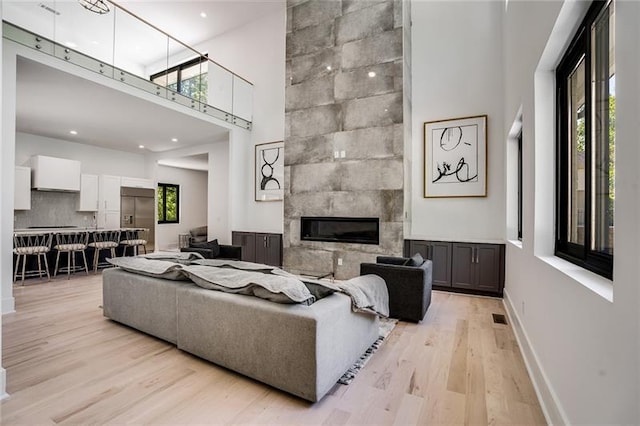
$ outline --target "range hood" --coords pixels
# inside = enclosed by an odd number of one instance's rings
[[[80,192],[80,177],[81,165],[79,161],[39,155],[31,157],[32,183],[32,189],[47,191]]]

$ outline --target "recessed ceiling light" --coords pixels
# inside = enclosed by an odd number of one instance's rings
[[[207,16],[207,15],[204,11],[200,13],[200,15],[202,18],[206,18]]]
[[[72,135],[76,135],[79,133],[75,130],[71,130],[68,132]]]
[[[329,71],[333,70],[332,69],[331,65],[327,65],[329,66],[326,66],[326,69]]]
[[[140,150],[141,149],[144,149],[146,147],[143,145],[139,145]]]
[[[78,47],[77,46],[77,44],[71,41],[68,41],[64,43],[67,47],[74,48]]]
[[[178,139],[176,138],[172,138],[171,141],[174,142],[178,142]]]
[[[370,71],[368,74],[369,77],[372,78],[376,76],[376,73],[374,71]]]

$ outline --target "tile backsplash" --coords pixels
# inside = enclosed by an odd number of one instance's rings
[[[31,227],[66,226],[91,227],[93,224],[94,212],[80,212],[76,211],[79,200],[79,193],[75,192],[63,192],[43,191],[31,190],[31,209],[24,211],[14,211],[14,229],[22,229]]]

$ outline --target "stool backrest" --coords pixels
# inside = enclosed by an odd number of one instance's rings
[[[93,234],[93,241],[98,243],[105,242],[112,242],[119,243],[120,239],[120,230],[96,230]]]
[[[56,241],[56,245],[88,245],[89,233],[85,231],[86,232],[70,232],[58,233],[55,235]]]
[[[145,229],[126,229],[125,232],[125,240],[130,241],[148,241],[148,239],[149,229],[143,228]]]
[[[14,248],[30,248],[35,247],[46,248],[46,251],[50,251],[52,239],[52,234],[48,233],[30,233],[26,234],[13,234],[14,242]]]

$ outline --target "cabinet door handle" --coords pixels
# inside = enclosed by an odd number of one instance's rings
[[[479,262],[479,248],[474,249],[476,250],[476,254],[475,263],[478,264]]]
[[[477,250],[476,248],[472,248],[472,263],[476,263],[476,250]]]

